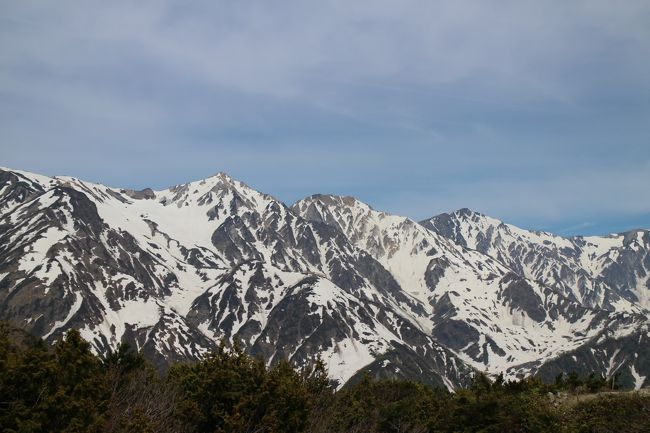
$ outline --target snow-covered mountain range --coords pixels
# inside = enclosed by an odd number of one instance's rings
[[[69,328],[77,328],[100,354],[126,341],[142,350],[162,369],[172,361],[200,359],[222,340],[240,343],[251,353],[271,363],[286,357],[300,366],[322,355],[333,378],[342,384],[366,370],[377,376],[410,378],[450,388],[467,383],[475,370],[512,376],[538,374],[549,378],[561,371],[621,373],[619,381],[630,387],[640,387],[650,373],[648,350],[650,307],[650,233],[643,230],[605,237],[562,238],[546,233],[528,232],[466,209],[418,222],[377,211],[351,197],[314,195],[289,206],[223,174],[159,191],[112,188],[69,177],[47,177],[12,169],[0,169],[0,318],[53,342]]]

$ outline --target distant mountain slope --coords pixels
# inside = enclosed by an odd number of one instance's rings
[[[476,250],[493,258],[509,267],[519,275],[532,279],[556,289],[586,306],[603,308],[615,311],[640,312],[646,314],[650,311],[650,232],[646,230],[636,230],[621,234],[599,237],[579,237],[563,238],[549,233],[526,231],[473,211],[463,209],[450,214],[443,214],[421,222],[423,226],[465,247]]]
[[[298,202],[292,207],[296,213],[313,221],[326,223],[342,231],[352,243],[368,252],[393,274],[406,293],[418,301],[421,308],[411,311],[411,317],[425,329],[430,329],[435,338],[474,367],[491,372],[529,373],[546,360],[551,359],[563,352],[582,346],[606,329],[615,330],[624,335],[632,331],[645,320],[644,316],[609,312],[584,306],[575,300],[513,271],[507,266],[479,252],[467,249],[411,220],[377,211],[351,197],[315,195]]]
[[[322,352],[332,375],[342,382],[382,353],[409,348],[415,355],[429,359],[438,383],[458,384],[466,380],[469,370],[434,339],[409,321],[395,305],[415,305],[389,273],[367,253],[351,245],[341,233],[324,224],[311,223],[295,215],[280,202],[222,174],[160,191],[134,191],[117,189],[66,177],[49,178],[18,171],[2,170],[0,179],[0,317],[52,342],[68,328],[78,328],[100,353],[125,339],[140,348],[162,368],[168,361],[202,358],[219,340],[240,341],[252,352],[270,361],[286,357],[300,364]]]
[[[286,357],[300,366],[321,353],[332,376],[342,384],[366,370],[377,376],[415,379],[450,388],[467,383],[475,369],[518,375],[539,373],[565,364],[567,354],[602,349],[597,362],[576,355],[581,368],[594,364],[603,369],[619,344],[628,360],[642,355],[633,338],[647,332],[647,298],[639,284],[646,283],[648,232],[611,239],[618,247],[605,251],[606,242],[581,245],[582,256],[565,263],[570,251],[563,248],[555,264],[561,272],[546,264],[551,258],[538,258],[550,244],[520,234],[516,242],[479,234],[480,229],[452,219],[419,224],[408,219],[379,212],[352,198],[314,195],[290,207],[223,174],[158,191],[111,188],[70,177],[48,177],[16,170],[0,169],[0,318],[53,343],[68,329],[76,327],[100,354],[126,340],[140,349],[162,369],[172,361],[200,359],[222,340],[241,343],[247,351],[272,363]],[[636,361],[634,374],[650,377],[649,365]],[[575,291],[571,271],[584,279],[585,292]],[[556,239],[558,248],[580,245],[581,241]],[[527,253],[506,255],[506,244]]]

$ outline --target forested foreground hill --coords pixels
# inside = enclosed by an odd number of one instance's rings
[[[368,375],[338,391],[333,389],[320,360],[298,370],[286,362],[279,362],[270,368],[236,348],[219,347],[206,359],[197,363],[175,365],[164,375],[159,375],[143,356],[123,345],[101,359],[91,353],[90,346],[74,329],[53,346],[7,325],[0,324],[0,428],[3,432],[321,432],[650,432],[650,395],[642,393],[610,393],[586,399],[578,395],[612,387],[611,383],[594,376],[581,378],[574,374],[559,376],[552,385],[530,377],[520,381],[491,380],[479,373],[471,385],[452,394],[445,389],[435,389],[416,382],[391,380],[373,380]]]

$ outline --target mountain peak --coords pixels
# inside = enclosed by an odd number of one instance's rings
[[[465,216],[474,216],[472,215],[481,216],[485,216],[485,215],[479,212],[478,212],[466,207],[465,207],[452,212],[454,214]]]
[[[53,342],[68,329],[79,329],[98,352],[104,353],[122,340],[135,344],[160,366],[170,359],[198,360],[221,340],[240,341],[249,352],[261,355],[268,362],[286,357],[299,365],[320,352],[334,378],[343,383],[357,371],[382,365],[389,356],[405,375],[434,376],[449,387],[465,382],[469,367],[511,375],[535,373],[537,367],[572,349],[584,348],[588,355],[605,329],[625,338],[650,311],[648,286],[650,243],[649,232],[632,232],[625,237],[585,238],[582,242],[525,231],[465,208],[430,219],[428,230],[407,218],[375,210],[352,196],[317,194],[295,203],[291,212],[280,201],[251,188],[223,172],[164,190],[119,190],[69,177],[41,177],[31,173],[0,170],[0,287],[0,320],[11,320]],[[630,363],[647,343],[634,336],[623,350]],[[607,366],[618,352],[597,352],[596,364]],[[647,365],[636,363],[634,372],[650,378]],[[572,366],[594,365],[593,358],[581,362],[571,354]]]
[[[235,179],[225,172],[221,171],[206,177],[175,185],[166,189],[169,191],[176,192],[181,190],[190,192],[192,191],[203,194],[209,191],[218,189],[231,190],[239,190],[241,189],[254,191],[250,187],[242,182]]]
[[[504,224],[502,221],[488,216],[484,214],[466,207],[447,213],[442,213],[418,222],[427,228],[438,232],[443,226],[446,227],[451,225],[466,224],[474,225],[478,224],[485,228],[488,226],[499,226]]]
[[[208,179],[215,178],[226,181],[230,182],[234,182],[235,180],[234,178],[227,173],[223,171],[220,171],[208,177],[207,176],[206,180]]]
[[[375,210],[371,206],[363,202],[352,196],[328,194],[314,194],[312,195],[300,200],[294,204],[300,206],[301,203],[307,203],[320,202],[329,206],[346,207],[360,207],[367,208],[371,210]]]

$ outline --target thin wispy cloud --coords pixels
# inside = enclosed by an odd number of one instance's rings
[[[532,228],[557,227],[617,231],[631,219],[649,227],[650,140],[650,3],[631,0],[617,4],[607,1],[403,1],[238,2],[124,1],[24,1],[0,1],[0,141],[2,165],[54,174],[69,174],[114,185],[163,187],[223,170],[288,202],[317,191],[356,195],[379,208],[419,218],[465,205]]]

